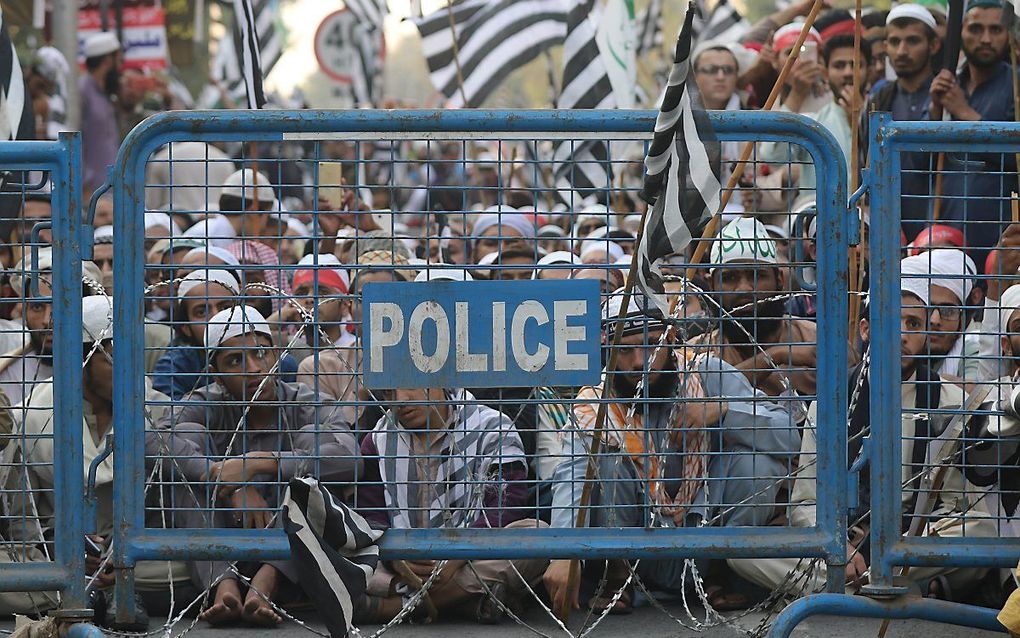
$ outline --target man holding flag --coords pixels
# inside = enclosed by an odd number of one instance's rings
[[[752,389],[741,392],[733,383],[748,385],[742,374],[712,354],[676,348],[677,339],[658,264],[668,255],[685,252],[693,233],[720,207],[719,148],[701,104],[691,70],[693,11],[689,9],[677,45],[674,63],[646,163],[645,198],[655,200],[646,217],[632,275],[643,292],[616,291],[602,309],[606,342],[613,351],[603,384],[581,389],[575,409],[576,431],[566,441],[554,478],[552,527],[619,526],[764,525],[772,516],[781,477],[788,475],[792,455],[799,447],[799,436],[789,409],[769,402],[741,402],[730,397],[756,394]],[[556,560],[543,578],[557,612],[580,606],[580,586],[570,560]],[[677,558],[641,561],[636,572],[652,589],[681,591],[692,562]],[[592,600],[593,606],[607,606],[629,574],[625,564],[612,561],[606,568],[607,587]],[[619,613],[630,603],[626,591],[614,603]],[[708,602],[727,604],[718,588]]]

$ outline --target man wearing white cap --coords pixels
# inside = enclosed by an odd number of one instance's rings
[[[205,332],[209,318],[224,310],[237,304],[240,288],[235,275],[226,270],[216,269],[193,271],[183,278],[178,287],[178,300],[171,314],[174,332],[174,337],[166,351],[155,364],[152,374],[154,388],[176,400],[180,400],[197,387],[207,385],[210,381],[206,373],[207,358],[204,343]]]
[[[941,48],[941,42],[936,32],[937,22],[927,9],[917,4],[900,4],[889,12],[886,23],[886,46],[888,62],[896,73],[896,81],[887,83],[870,97],[862,113],[890,112],[894,120],[913,121],[929,119],[930,89],[934,75],[932,60]],[[901,175],[902,181],[901,199],[903,228],[908,237],[915,237],[923,228],[928,209],[929,176],[926,172],[931,170],[931,155],[923,153],[903,153]],[[869,141],[868,118],[863,116],[859,141],[862,156],[866,158]]]
[[[270,329],[264,317],[249,306],[234,306],[211,317],[204,338],[214,383],[195,390],[145,438],[147,456],[172,455],[175,467],[188,482],[211,485],[195,493],[216,495],[216,499],[184,514],[180,527],[264,528],[270,525],[286,483],[294,477],[313,476],[324,482],[350,483],[360,469],[356,439],[333,405],[325,405],[312,389],[300,383],[286,383],[280,377]],[[262,564],[253,569],[250,592],[243,599],[239,580],[227,571],[227,562],[194,563],[195,577],[207,588],[220,578],[213,601],[200,617],[216,625],[242,621],[270,627],[282,621],[260,594],[277,601],[298,578],[288,563]]]
[[[56,457],[52,429],[54,405],[53,385],[49,383],[37,386],[25,402],[26,409],[0,467],[17,468],[6,474],[8,482],[0,487],[5,493],[4,503],[10,509],[0,511],[5,523],[7,540],[23,554],[17,558],[28,561],[47,560],[35,548],[52,542],[55,528],[52,465]],[[91,465],[106,447],[107,435],[114,434],[113,407],[113,343],[112,298],[96,294],[82,299],[82,337],[84,361],[82,372],[83,412],[82,433],[83,459],[82,472],[87,478]],[[137,585],[143,604],[135,621],[117,628],[144,631],[147,625],[146,610],[154,614],[165,614],[169,605],[169,584],[188,589],[189,577],[186,564],[178,562],[140,562],[135,571]],[[96,477],[97,517],[95,529],[87,529],[91,542],[85,565],[90,577],[94,575],[99,588],[111,587],[115,578],[111,569],[95,574],[101,562],[100,551],[106,552],[113,530],[113,459],[112,455],[97,465]],[[7,607],[12,601],[8,595],[0,596],[0,613],[37,613],[50,606],[47,594],[28,597],[32,605]],[[169,398],[146,385],[147,411],[154,421],[163,416]],[[181,596],[185,590],[178,589],[177,595]]]
[[[701,342],[719,350],[720,358],[743,372],[757,389],[773,396],[786,392],[783,376],[787,374],[794,390],[803,394],[815,394],[816,327],[813,322],[789,317],[785,315],[787,283],[776,243],[762,223],[755,218],[739,217],[725,226],[711,247],[710,283],[719,307],[721,330],[704,336]]]
[[[563,459],[554,474],[552,527],[573,528],[586,476],[591,439],[600,409],[605,411],[604,450],[598,460],[598,479],[592,492],[589,527],[643,527],[651,519],[656,526],[763,526],[772,518],[776,495],[801,442],[789,409],[767,400],[724,401],[704,399],[735,394],[732,381],[717,373],[721,362],[662,341],[667,324],[650,309],[644,295],[634,292],[621,327],[617,321],[622,302],[622,291],[616,291],[603,306],[604,343],[612,343],[616,330],[622,330],[615,375],[608,381],[614,401],[601,408],[600,399],[606,394],[603,385],[581,388],[574,409],[576,424],[563,444]],[[677,593],[685,587],[683,559],[642,560],[637,573],[651,589]],[[568,560],[553,561],[544,579],[555,608],[577,602],[577,591],[567,591]],[[602,597],[610,599],[627,575],[625,568],[611,571],[609,585]],[[723,603],[723,592],[719,588],[708,593],[711,603]],[[624,595],[618,606],[627,606],[630,596]],[[605,606],[608,600],[596,600],[594,605]]]
[[[937,466],[946,454],[928,445],[951,424],[950,412],[961,410],[964,391],[933,371],[926,356],[930,311],[930,275],[926,265],[905,259],[901,264],[901,336],[902,464],[901,481],[907,487],[904,491],[903,513],[909,524],[918,506],[918,467]],[[978,489],[965,484],[960,469],[952,468],[946,477],[942,491],[932,496],[936,505],[928,512],[917,513],[926,517],[923,533],[945,537],[971,537],[996,536],[995,523],[975,507]],[[817,457],[816,435],[814,428],[804,428],[801,446],[801,458],[791,494],[790,523],[798,528],[815,526],[816,480],[814,462]],[[985,573],[984,569],[933,566],[911,569],[909,578],[921,585],[924,594],[943,597],[972,585]],[[859,395],[850,418],[848,462],[852,465],[860,456],[864,439],[870,428],[870,387],[867,381],[858,382],[864,366],[859,364],[850,373],[849,387]],[[729,564],[740,576],[771,590],[784,584],[791,570],[803,570],[796,559],[769,559],[765,560],[730,560]],[[844,579],[848,585],[861,584],[870,563],[866,528],[853,530],[849,545]],[[861,473],[860,493],[854,500],[864,509],[850,513],[855,522],[870,506],[870,474],[866,464]],[[870,323],[862,318],[859,331],[866,344],[870,339]],[[824,574],[815,573],[808,586],[824,587]],[[811,422],[816,422],[813,404]]]
[[[52,249],[45,248],[38,251],[38,271],[33,271],[31,256],[27,254],[15,268],[11,280],[12,287],[21,298],[23,322],[28,338],[20,345],[0,356],[0,388],[10,399],[12,405],[18,405],[36,386],[52,377],[52,346],[53,336],[51,291],[50,282],[52,263]],[[93,262],[82,259],[82,278],[95,284],[101,281],[102,275]],[[83,285],[83,295],[93,294],[95,290],[88,285]],[[33,280],[38,280],[38,293],[33,285]],[[16,337],[23,338],[24,332]]]
[[[988,444],[976,446],[968,451],[967,478],[973,484],[988,490],[985,507],[1001,527],[1001,536],[1020,537],[1020,510],[1015,492],[1020,479],[1020,286],[1015,285],[1006,289],[998,302],[998,323],[1002,328],[1000,339],[1005,375],[994,382],[994,387],[982,409],[990,413],[971,421],[970,435],[987,439]]]
[[[261,171],[257,174],[251,169],[244,169],[233,172],[220,186],[219,213],[197,223],[185,231],[184,236],[203,240],[210,246],[225,248],[238,239],[259,239],[264,233],[270,212],[279,210],[277,199],[268,179]]]
[[[905,259],[900,266],[903,272],[917,272],[929,276],[929,305],[931,312],[929,319],[928,355],[931,359],[930,364],[935,371],[948,379],[970,384],[977,382],[981,374],[979,337],[977,333],[968,331],[971,312],[968,308],[976,305],[977,301],[973,295],[976,284],[976,268],[972,259],[964,252],[956,249],[937,248]]]
[[[118,93],[120,82],[119,71],[122,58],[120,43],[115,35],[109,32],[100,32],[89,35],[84,42],[83,49],[87,73],[83,74],[79,80],[83,162],[83,186],[86,196],[105,181],[107,167],[114,164],[120,141],[116,112],[111,98]]]

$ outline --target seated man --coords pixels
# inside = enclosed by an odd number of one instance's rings
[[[196,270],[183,278],[178,287],[178,302],[175,311],[171,313],[174,324],[175,336],[169,347],[156,363],[153,372],[153,385],[155,389],[167,395],[174,400],[180,400],[189,392],[210,382],[206,374],[207,362],[204,341],[208,318],[238,303],[239,285],[234,275],[225,270]]]
[[[994,523],[975,508],[975,487],[964,488],[964,478],[958,468],[950,468],[940,493],[932,495],[935,507],[929,512],[916,512],[917,477],[916,466],[936,468],[943,455],[929,449],[929,440],[947,427],[953,409],[960,410],[963,402],[963,390],[932,371],[926,355],[930,313],[930,280],[911,277],[909,271],[901,280],[902,457],[904,532],[924,517],[923,534],[944,537],[979,537],[996,535]],[[788,517],[792,526],[807,527],[815,525],[816,485],[815,461],[818,454],[814,428],[804,428],[799,466],[792,490]],[[977,581],[984,573],[983,569],[948,567],[913,567],[908,577],[919,584],[926,595],[947,596],[950,590],[960,592]],[[798,567],[799,559],[741,560],[729,560],[730,566],[743,577],[771,591],[787,582],[787,575]],[[859,395],[850,419],[848,456],[851,465],[860,454],[863,438],[870,428],[869,386],[866,379],[860,386]],[[866,530],[859,528],[849,544],[845,578],[848,585],[864,585],[869,562]],[[865,509],[870,507],[868,470],[866,466],[861,473],[862,493],[856,501]],[[817,590],[824,587],[824,572],[815,571],[807,586]],[[863,340],[867,343],[871,334],[869,320],[861,319],[860,329]],[[850,374],[850,389],[856,388],[863,366],[859,365]],[[915,419],[915,413],[938,409],[940,413],[924,419]],[[852,526],[859,520],[855,515],[850,522]],[[799,569],[805,570],[808,563],[803,561]]]
[[[213,383],[190,392],[187,400],[168,413],[146,437],[146,456],[167,458],[188,483],[211,484],[196,492],[212,502],[198,503],[177,514],[176,527],[267,527],[282,497],[280,486],[296,476],[313,476],[324,482],[350,483],[360,468],[356,440],[333,406],[323,405],[318,396],[306,385],[281,381],[269,326],[258,312],[247,306],[233,306],[214,315],[204,333]],[[283,597],[281,573],[293,584],[298,577],[286,562],[239,566],[253,580],[245,600],[235,574],[223,563],[203,563],[194,566],[195,578],[205,587],[216,585],[213,603],[200,617],[218,625],[242,620],[271,627],[281,620],[259,592],[272,600]]]
[[[932,311],[929,320],[928,354],[932,369],[950,381],[972,384],[978,382],[981,371],[979,364],[979,335],[969,330],[973,312],[970,308],[977,305],[974,293],[977,286],[975,265],[972,259],[963,251],[947,248],[935,248],[903,260],[900,271],[930,277],[930,307]]]
[[[740,217],[729,223],[711,247],[710,285],[721,317],[721,331],[706,334],[700,343],[713,349],[719,358],[744,373],[756,388],[774,397],[787,390],[784,377],[789,379],[790,389],[800,394],[811,395],[815,392],[816,364],[816,326],[814,322],[785,315],[786,298],[789,292],[788,284],[776,244],[762,223],[753,218]]]
[[[777,495],[799,445],[799,435],[788,403],[776,403],[755,390],[741,372],[710,354],[692,355],[688,348],[674,348],[676,336],[671,330],[666,341],[666,323],[649,308],[642,294],[633,295],[623,326],[615,373],[609,381],[614,402],[606,406],[606,422],[594,488],[586,510],[589,527],[692,526],[710,524],[735,526],[764,525],[773,517]],[[603,385],[581,389],[574,410],[577,422],[565,438],[561,463],[554,474],[552,527],[574,528],[587,472],[600,398],[604,396]],[[675,592],[683,587],[685,567],[684,559],[641,560],[637,573],[650,588]],[[578,590],[567,591],[569,560],[553,561],[544,579],[555,607],[578,603]],[[623,295],[615,293],[604,306],[605,343],[612,343]],[[603,606],[626,577],[626,569],[616,568],[602,599],[592,603]],[[626,593],[617,604],[629,605]]]
[[[9,398],[12,405],[17,405],[32,392],[36,386],[52,377],[52,310],[50,276],[52,265],[52,248],[39,249],[38,258],[38,271],[34,271],[30,255],[26,255],[17,265],[11,279],[12,286],[21,298],[22,314],[28,339],[19,346],[0,356],[0,388]],[[102,274],[93,262],[82,260],[82,281],[102,282]],[[93,294],[93,290],[83,282],[83,295]],[[38,287],[37,291],[32,284],[37,279]]]
[[[53,434],[54,400],[53,384],[38,385],[26,400],[24,414],[0,463],[0,476],[7,475],[0,487],[5,496],[1,519],[5,524],[4,538],[12,543],[9,548],[20,548],[18,554],[0,552],[0,561],[47,561],[44,544],[52,544],[54,537],[54,476],[52,468],[55,458]],[[113,410],[113,365],[112,298],[105,296],[90,296],[83,299],[82,338],[85,361],[82,374],[83,410],[82,437],[85,472],[106,447],[106,435],[114,433]],[[143,612],[164,615],[171,612],[170,583],[176,588],[177,603],[192,599],[200,592],[191,586],[186,564],[178,562],[138,562],[135,574]],[[90,530],[90,546],[97,549],[85,562],[99,589],[113,585],[113,570],[95,573],[101,561],[100,552],[107,553],[113,529],[113,459],[111,455],[99,464],[96,476],[97,528]],[[0,615],[42,613],[55,606],[55,599],[48,593],[0,593]],[[166,409],[167,397],[147,387],[146,397],[150,417],[158,420]],[[143,613],[134,622],[120,629],[146,630],[147,621]]]
[[[382,391],[388,409],[362,444],[366,472],[358,481],[356,507],[376,529],[539,527],[543,524],[528,518],[527,465],[521,441],[510,419],[497,410],[478,404],[468,391],[433,388]],[[548,562],[541,559],[514,560],[448,561],[428,594],[440,614],[466,609],[481,623],[496,623],[502,618],[502,608],[490,599],[490,593],[512,609],[528,586],[535,584]],[[368,622],[387,622],[403,608],[399,575],[405,567],[425,581],[437,564],[433,561],[409,561],[400,566],[381,562],[369,582],[363,613]]]

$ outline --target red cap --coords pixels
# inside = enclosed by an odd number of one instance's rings
[[[966,247],[964,236],[961,230],[948,225],[934,224],[920,232],[914,240],[909,245],[909,255],[915,255],[920,254],[924,248],[931,246],[951,246],[962,249]]]
[[[336,290],[345,295],[348,293],[348,283],[337,270],[329,268],[320,268],[316,270],[311,269],[295,271],[292,282],[292,287],[295,288],[303,284],[313,281],[317,272],[318,278],[318,284],[321,286],[327,286]]]

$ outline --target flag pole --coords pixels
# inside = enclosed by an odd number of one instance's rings
[[[584,528],[586,523],[586,509],[590,500],[596,472],[596,460],[601,451],[608,409],[608,401],[611,397],[611,380],[617,366],[617,354],[622,340],[624,321],[628,311],[636,278],[640,249],[636,248],[631,256],[631,261],[623,290],[621,306],[615,321],[608,359],[603,377],[602,390],[597,410],[584,480],[574,523],[574,528]],[[570,559],[567,583],[560,609],[563,622],[568,622],[571,609],[573,592],[577,587],[580,574],[580,565],[578,559]],[[640,248],[651,204],[645,206],[641,216],[639,230],[634,245]],[[809,24],[814,20],[820,10],[823,0],[816,0]],[[805,30],[796,48],[803,44],[807,31]],[[670,309],[671,315],[680,296],[678,294]],[[693,2],[688,5],[687,12],[695,10]],[[673,330],[668,330],[666,338],[670,338]],[[553,610],[557,608],[557,601],[553,599]]]
[[[862,42],[862,0],[856,0],[855,11],[853,77],[851,111],[851,150],[849,184],[849,194],[857,192],[860,171],[859,144],[858,140],[861,108],[861,73],[860,64],[862,56],[861,46]],[[858,205],[855,211],[850,211],[850,215],[857,215],[859,228],[858,249],[850,251],[849,274],[850,295],[849,300],[849,332],[851,343],[856,346],[858,334],[856,326],[860,311],[860,290],[863,284],[863,256],[859,254],[864,238],[865,231],[860,207]]]
[[[467,106],[467,101],[461,64],[459,58],[459,45],[457,40],[456,25],[452,5],[454,0],[447,0],[447,12],[451,35],[452,48],[459,91],[465,107]]]
[[[590,498],[596,469],[596,457],[600,455],[611,388],[610,381],[617,367],[617,354],[622,338],[625,317],[628,311],[636,276],[639,250],[635,249],[631,257],[631,261],[623,292],[623,297],[620,310],[615,320],[612,342],[602,384],[603,388],[597,410],[591,445],[588,454],[588,462],[580,500],[575,519],[575,528],[584,528],[586,516],[585,509]],[[580,573],[580,565],[578,559],[571,559],[569,567],[567,586],[562,607],[562,619],[564,623],[568,621],[571,608],[571,593],[578,584]],[[650,205],[642,212],[639,232],[635,240],[635,247],[640,246]],[[553,600],[553,607],[555,610],[557,601]]]
[[[693,279],[698,264],[705,255],[718,228],[722,212],[728,204],[755,146],[752,140],[745,144],[739,161],[733,170],[727,184],[721,195],[719,208],[706,225],[686,272],[687,279]],[[824,4],[824,0],[816,0],[805,19],[802,30],[775,83],[762,109],[766,111],[771,110],[778,99],[787,78],[812,27]],[[673,305],[680,298],[677,295]]]

